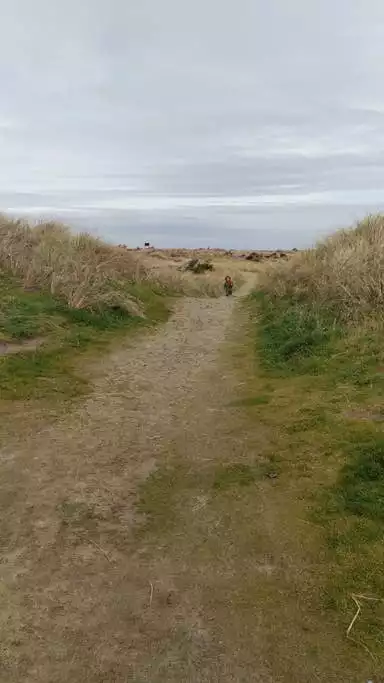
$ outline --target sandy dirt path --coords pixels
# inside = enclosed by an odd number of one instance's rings
[[[200,511],[206,512],[209,497],[200,484],[190,486],[195,472],[212,471],[212,464],[230,461],[244,450],[239,434],[228,421],[228,402],[233,391],[230,378],[219,359],[234,323],[232,315],[236,297],[214,300],[200,299],[180,300],[171,319],[164,327],[108,357],[93,392],[82,406],[62,417],[52,425],[44,426],[44,420],[33,433],[13,439],[2,452],[1,501],[2,562],[0,567],[1,589],[5,606],[0,623],[2,644],[1,680],[34,683],[153,681],[221,681],[260,680],[252,659],[249,667],[232,655],[228,640],[233,632],[223,622],[220,635],[212,622],[226,618],[226,605],[210,605],[209,587],[222,573],[215,554],[193,568],[192,550],[221,523],[210,511],[201,529]],[[183,516],[186,511],[193,517],[192,527],[183,531]],[[178,515],[179,529],[175,529],[173,515]]]
[[[362,683],[356,654],[353,658],[338,621],[325,613],[312,587],[318,560],[309,551],[316,530],[305,520],[305,511],[287,477],[283,482],[265,473],[274,461],[265,460],[274,432],[241,402],[244,398],[262,399],[263,378],[256,387],[254,336],[247,311],[235,298],[179,300],[169,323],[149,334],[136,337],[104,360],[94,381],[94,392],[82,403],[53,422],[35,412],[34,423],[15,418],[0,453],[0,683],[307,683],[311,681]],[[250,280],[239,294],[244,295],[253,284]]]

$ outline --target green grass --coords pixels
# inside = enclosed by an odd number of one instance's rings
[[[371,440],[351,445],[348,459],[346,465],[342,468],[336,490],[342,501],[345,511],[354,515],[384,522],[384,435],[380,434],[372,434]]]
[[[384,583],[383,573],[384,551],[382,541],[384,530],[384,432],[379,418],[384,411],[384,367],[383,326],[378,319],[359,327],[337,325],[329,313],[311,308],[306,303],[286,298],[278,300],[264,293],[253,296],[250,301],[254,322],[254,343],[259,366],[259,381],[271,383],[270,402],[258,407],[257,420],[269,426],[281,458],[283,472],[298,499],[303,500],[309,522],[323,529],[323,547],[319,551],[321,562],[318,568],[324,607],[335,611],[342,622],[345,614],[351,612],[351,594],[356,593],[378,597],[377,601],[363,607],[364,614],[353,631],[357,641],[376,655],[382,646]]]
[[[166,298],[146,285],[127,285],[130,294],[140,299],[144,304],[146,319],[131,315],[119,308],[111,309],[106,308],[97,312],[84,309],[71,309],[59,299],[38,291],[25,292],[16,280],[3,274],[0,278],[0,341],[20,344],[26,340],[39,339],[44,343],[36,350],[21,350],[16,354],[0,356],[0,399],[25,399],[51,396],[72,398],[87,391],[87,381],[80,368],[79,359],[83,354],[104,350],[117,336],[166,320],[168,313]]]
[[[340,329],[330,314],[325,315],[301,302],[291,301],[287,297],[281,298],[270,297],[261,291],[253,295],[253,299],[258,308],[258,316],[259,324],[257,341],[262,363],[266,369],[278,371],[285,374],[295,372],[318,372],[319,367],[329,354],[329,343],[336,340],[340,334]]]

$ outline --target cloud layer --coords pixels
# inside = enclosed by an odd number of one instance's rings
[[[0,207],[18,213],[63,217],[81,228],[93,229],[118,242],[139,243],[148,237],[160,244],[226,243],[236,246],[272,246],[310,243],[315,237],[368,211],[384,208],[384,98],[381,94],[384,58],[384,6],[376,0],[310,3],[300,0],[266,3],[244,0],[232,3],[213,0],[182,3],[177,0],[141,0],[140,4],[117,0],[47,1],[16,0],[2,11],[0,133]]]

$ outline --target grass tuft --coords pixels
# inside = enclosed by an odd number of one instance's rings
[[[336,491],[339,495],[347,512],[374,520],[384,520],[384,438],[381,434],[372,437],[370,441],[357,444],[351,450],[349,460],[341,471]]]

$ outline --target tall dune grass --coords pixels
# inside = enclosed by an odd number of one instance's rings
[[[159,287],[165,287],[169,291],[189,297],[210,297],[215,298],[219,296],[223,293],[223,279],[220,274],[216,270],[212,273],[205,273],[197,275],[190,273],[180,273],[169,268],[156,272],[150,271],[148,275],[149,281],[157,281]]]
[[[382,318],[384,311],[384,215],[369,216],[353,228],[339,231],[312,249],[298,253],[288,261],[266,268],[261,278],[260,286],[263,291],[278,298],[287,297],[299,303],[307,304],[331,312],[337,320],[344,322],[352,321],[357,322],[375,313]]]
[[[217,297],[223,294],[223,284],[225,276],[230,274],[235,282],[235,288],[239,289],[244,281],[244,272],[257,272],[259,269],[258,265],[247,261],[233,259],[218,250],[210,250],[208,254],[206,250],[164,250],[158,251],[142,251],[140,257],[146,271],[146,276],[150,282],[154,282],[172,292],[193,297]],[[196,253],[201,257],[212,259],[213,270],[200,274],[196,274],[183,270],[182,266]]]
[[[129,294],[123,285],[144,276],[144,271],[136,259],[127,251],[111,246],[86,234],[73,235],[67,227],[55,222],[42,223],[32,228],[26,221],[14,220],[0,216],[0,268],[20,278],[25,287],[49,292],[62,299],[72,308],[86,308],[93,309],[105,306],[119,306],[132,313],[138,313],[140,309],[139,302]]]
[[[136,285],[143,285],[161,294],[181,294],[189,296],[218,296],[222,289],[221,275],[215,273],[210,276],[198,276],[178,271],[170,261],[159,260],[161,267],[142,253],[111,245],[88,234],[75,234],[67,227],[57,222],[43,222],[32,227],[26,220],[14,220],[0,214],[0,270],[11,273],[20,279],[24,287],[48,292],[64,301],[71,308],[96,310],[119,307],[134,315],[143,315],[143,309]]]

